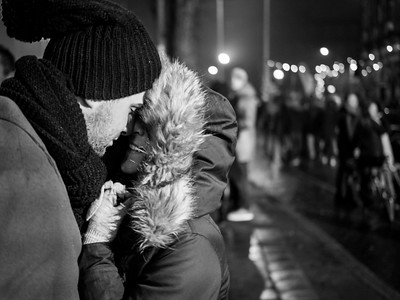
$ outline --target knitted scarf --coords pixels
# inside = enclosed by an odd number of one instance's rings
[[[82,228],[88,206],[100,193],[101,187],[105,180],[107,171],[102,161],[89,144],[85,121],[77,100],[74,95],[72,86],[65,76],[48,61],[31,56],[26,56],[16,61],[16,70],[14,78],[4,81],[0,89],[0,94],[14,100],[42,140],[50,154],[55,161],[60,172],[68,193],[73,211],[79,227]]]

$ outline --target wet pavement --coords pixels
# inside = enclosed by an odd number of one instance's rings
[[[361,300],[400,299],[400,272],[397,267],[399,263],[400,243],[398,236],[400,226],[396,223],[391,226],[383,223],[377,230],[372,231],[364,227],[361,215],[357,211],[347,218],[340,220],[336,218],[332,207],[334,190],[333,183],[335,170],[323,165],[309,164],[298,167],[283,167],[277,164],[271,164],[259,153],[256,160],[250,167],[250,198],[256,218],[250,222],[232,222],[224,221],[219,224],[226,242],[231,272],[231,284],[230,299],[237,300],[241,299],[312,300]]]

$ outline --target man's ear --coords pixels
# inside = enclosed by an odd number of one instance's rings
[[[101,101],[96,101],[85,99],[84,99],[81,97],[77,97],[78,103],[82,111],[83,112],[87,112],[96,110],[99,105],[100,107]]]

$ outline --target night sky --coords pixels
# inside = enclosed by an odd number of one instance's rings
[[[294,64],[304,62],[313,67],[318,63],[332,64],[334,60],[345,61],[348,56],[356,58],[360,55],[361,37],[361,0],[270,0],[271,4],[270,35],[270,58],[276,61]],[[254,84],[259,88],[261,84],[263,57],[263,0],[225,0],[225,40],[226,50],[231,56],[232,60],[227,69],[227,73],[231,67],[240,66],[247,69]],[[200,55],[201,59],[200,66],[201,71],[205,73],[209,64],[216,63],[212,55],[216,52],[215,11],[215,0],[204,0],[200,2],[202,14],[199,24]],[[327,57],[322,57],[319,52],[321,46],[329,47],[331,54]]]
[[[336,60],[345,60],[349,55],[357,59],[360,54],[361,38],[360,34],[361,16],[361,4],[363,0],[270,0],[271,6],[270,58],[276,61],[294,64],[305,62],[313,67],[317,64],[324,63],[329,64]],[[263,65],[263,0],[224,0],[225,14],[225,41],[226,51],[231,55],[231,62],[226,68],[225,75],[232,67],[239,66],[248,70],[251,80],[258,89],[261,84]],[[197,71],[207,80],[211,79],[207,71],[209,65],[217,65],[216,6],[216,0],[199,0],[200,13],[194,29],[198,44],[196,48],[199,59]],[[143,22],[155,40],[156,39],[155,28],[156,20],[154,10],[155,5],[152,1],[144,0],[116,0],[120,3],[133,10]],[[4,26],[0,26],[0,41],[12,50],[17,57],[28,54],[40,55],[45,45],[32,45],[20,43],[7,37]],[[331,56],[323,57],[318,53],[321,46],[327,46],[331,51]]]

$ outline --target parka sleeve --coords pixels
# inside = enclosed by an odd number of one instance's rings
[[[79,284],[79,292],[81,300],[117,300],[123,298],[124,290],[123,281],[114,262],[114,255],[109,245],[105,243],[95,243],[84,245],[83,246],[79,262],[80,273]]]
[[[196,216],[202,216],[218,209],[221,204],[221,199],[228,182],[227,176],[235,157],[235,150],[237,139],[237,122],[235,113],[230,103],[226,98],[210,89],[207,89],[206,120],[205,133],[208,135],[200,150],[195,153],[193,172],[195,180],[194,181],[195,194],[197,198],[197,203]]]

